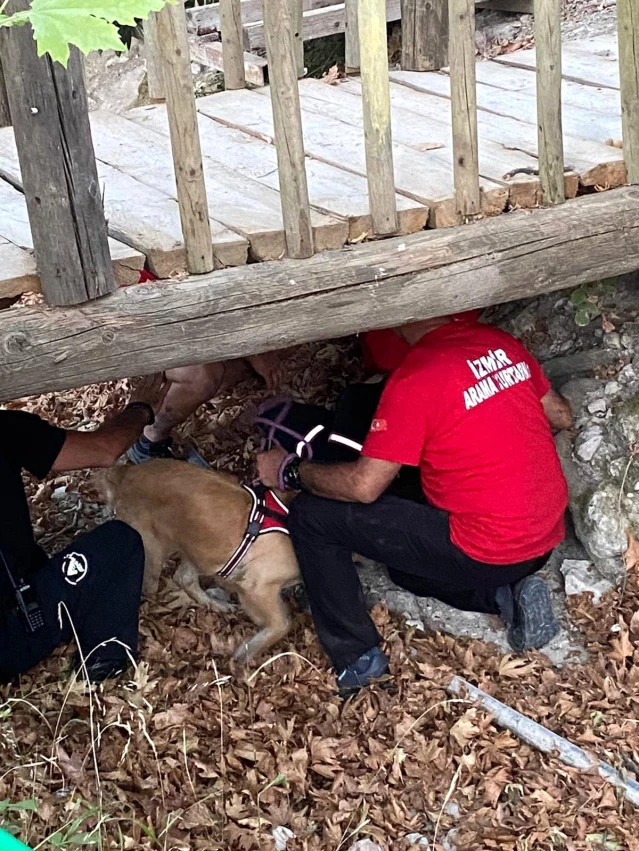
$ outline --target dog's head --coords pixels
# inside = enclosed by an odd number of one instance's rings
[[[129,466],[120,464],[97,472],[94,477],[94,483],[103,501],[111,507],[114,507],[118,490],[124,478],[126,477]]]

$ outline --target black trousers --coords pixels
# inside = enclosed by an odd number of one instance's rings
[[[289,528],[299,561],[317,632],[323,647],[339,672],[380,642],[380,636],[367,610],[363,592],[352,556],[353,552],[385,564],[393,581],[398,585],[420,596],[432,597],[459,609],[495,614],[499,612],[495,596],[497,587],[513,584],[542,568],[549,555],[514,565],[489,565],[473,560],[450,541],[448,513],[420,503],[386,494],[372,504],[345,503],[302,494],[292,503],[289,519]]]
[[[22,615],[16,611],[10,612],[0,627],[0,682],[7,682],[30,669],[50,654],[56,647],[77,637],[79,650],[89,664],[99,661],[110,662],[126,661],[129,653],[135,658],[138,642],[138,620],[144,564],[144,551],[141,538],[135,530],[120,521],[110,521],[88,534],[77,538],[72,545],[47,561],[29,578],[38,596],[46,625],[32,634],[28,632]]]

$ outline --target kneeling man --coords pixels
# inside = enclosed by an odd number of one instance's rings
[[[318,635],[336,670],[339,692],[349,693],[388,673],[388,659],[379,647],[381,637],[367,611],[352,552],[386,564],[393,582],[416,594],[435,598],[462,610],[499,614],[509,627],[509,641],[516,651],[543,647],[558,630],[546,584],[535,575],[564,536],[564,514],[569,496],[551,431],[572,425],[569,404],[553,390],[537,362],[517,339],[466,314],[411,323],[397,330],[412,348],[387,383],[360,458],[352,463],[326,464],[301,461],[277,448],[258,457],[259,474],[266,485],[304,491],[291,505],[290,526]],[[403,465],[419,466],[425,502],[419,503],[384,494]]]

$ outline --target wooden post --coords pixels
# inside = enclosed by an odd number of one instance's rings
[[[184,5],[181,1],[175,5],[166,5],[157,15],[158,46],[161,58],[179,207],[189,273],[196,274],[212,271],[214,265],[208,207],[194,93],[193,89]]]
[[[360,0],[358,12],[362,95],[368,188],[374,232],[379,235],[391,234],[398,229],[394,180],[388,55],[385,0]]]
[[[544,204],[559,204],[565,200],[564,165],[562,114],[561,5],[561,0],[535,0],[535,14],[534,18],[536,53],[537,97],[539,168]]]
[[[360,65],[359,33],[358,18],[358,6],[359,0],[345,0],[345,67],[346,73],[359,73]]]
[[[293,34],[297,67],[297,74],[298,78],[303,78],[305,73],[304,48],[304,40],[303,35],[304,19],[303,15],[304,9],[303,4],[303,0],[291,0]]]
[[[439,70],[448,64],[449,46],[449,23],[448,0],[401,0],[402,46],[401,67],[405,70],[424,71]]]
[[[0,62],[0,128],[4,127],[11,126],[11,120],[7,95],[2,68],[1,60]]]
[[[245,89],[246,83],[244,60],[241,0],[220,0],[219,7],[222,41],[224,84],[225,90]]]
[[[30,25],[0,30],[0,46],[6,87],[19,157],[37,266],[45,299],[51,305],[73,305],[110,293],[116,289],[88,116],[88,107],[80,52],[73,48],[67,70],[46,56],[39,58]],[[8,12],[24,11],[30,4],[25,0],[13,0],[7,8]]]
[[[455,196],[457,209],[461,216],[470,217],[481,213],[481,197],[479,177],[475,58],[475,0],[449,0],[450,23],[449,28],[450,78],[452,118]]]
[[[314,253],[313,237],[307,184],[301,114],[297,76],[297,62],[293,31],[293,24],[291,0],[266,0],[263,11],[274,126],[274,138],[277,155],[281,201],[288,256],[296,258],[310,257]]]
[[[157,13],[151,13],[144,23],[144,56],[146,65],[149,99],[153,102],[161,102],[165,100],[165,93],[162,63],[159,50],[158,40],[157,17]]]
[[[639,9],[636,4],[636,0],[618,0],[617,5],[619,52],[624,156],[628,172],[628,183],[639,184]]]

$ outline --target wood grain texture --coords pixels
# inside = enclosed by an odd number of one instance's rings
[[[619,56],[624,156],[628,172],[628,181],[633,184],[639,183],[639,8],[635,0],[617,0]]]
[[[9,110],[9,106],[2,68],[2,64],[0,60],[0,128],[6,127],[11,125],[11,118]]]
[[[192,60],[216,70],[224,71],[223,59],[223,45],[219,42],[205,42],[197,36],[189,35],[189,41],[190,51]],[[263,87],[267,81],[267,60],[263,57],[243,52],[244,70],[246,82],[256,87]]]
[[[401,66],[403,70],[422,71],[430,71],[439,70],[448,64],[449,46],[449,21],[448,0],[402,0],[401,5],[402,35],[402,45]]]
[[[157,13],[151,13],[144,23],[144,55],[146,67],[149,98],[152,102],[161,102],[165,100],[165,90],[163,76],[163,69],[161,57],[159,50],[157,23]]]
[[[186,10],[188,27],[190,32],[199,32],[203,34],[219,28],[220,19],[219,14],[220,4],[218,2],[202,6],[197,6]],[[263,22],[263,0],[241,0],[241,13],[243,25],[259,22]],[[302,0],[304,11],[332,6],[336,0]]]
[[[224,85],[227,90],[241,89],[245,87],[246,83],[243,44],[243,36],[241,6],[241,0],[220,0],[219,8],[222,42],[224,77]]]
[[[273,112],[274,140],[277,154],[282,211],[286,235],[287,252],[290,257],[303,258],[311,256],[314,250],[309,200],[305,166],[305,158],[297,79],[298,75],[295,49],[291,0],[268,0],[264,8],[264,20],[271,87],[271,99]]]
[[[360,65],[359,34],[358,14],[359,0],[345,0],[345,65],[346,73],[355,73],[359,71]]]
[[[67,70],[46,56],[39,59],[30,26],[0,30],[0,50],[5,81],[21,163],[23,179],[43,292],[48,303],[61,305],[76,304],[106,294],[116,288],[107,239],[107,228],[102,206],[90,132],[87,101],[80,53],[72,49]],[[12,0],[6,11],[21,11],[28,7],[26,0]]]
[[[537,103],[539,146],[539,167],[544,203],[549,204],[559,204],[565,200],[562,112],[562,89],[561,32],[562,10],[561,0],[535,0],[535,31],[537,62]]]
[[[298,78],[303,78],[305,74],[303,27],[303,17],[304,7],[303,0],[288,0],[291,4],[291,9],[293,33],[293,37]]]
[[[481,199],[480,194],[475,61],[475,9],[474,0],[449,0],[450,38],[449,43],[454,175],[456,208],[462,217],[471,217],[481,213]]]
[[[398,225],[395,198],[395,185],[388,70],[388,56],[385,0],[359,0],[358,17],[363,113],[367,174],[371,212],[374,232],[379,235],[387,235],[397,231]]]
[[[4,400],[182,365],[245,356],[272,349],[528,297],[639,269],[639,188],[627,187],[578,199],[557,207],[511,214],[444,231],[433,231],[361,245],[302,261],[292,260],[246,266],[176,283],[130,287],[79,310],[24,308],[0,315],[0,387]]]
[[[178,200],[189,272],[195,274],[211,271],[214,265],[206,189],[204,179],[191,70],[184,6],[182,0],[175,5],[166,5],[157,15],[157,35],[170,127],[170,133]]]

